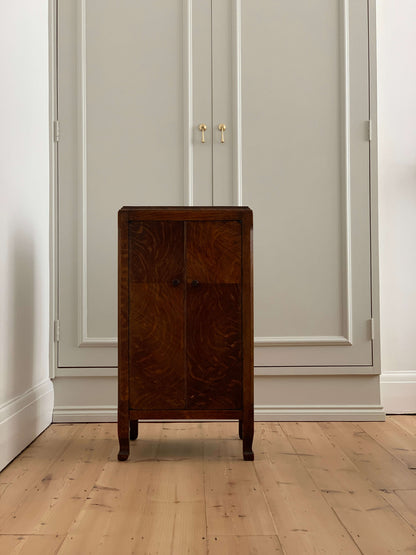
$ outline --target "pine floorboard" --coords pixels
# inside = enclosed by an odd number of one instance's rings
[[[354,554],[382,555],[393,553],[416,554],[416,416],[388,416],[386,422],[255,422],[254,462],[243,462],[237,422],[139,423],[139,439],[131,443],[131,455],[127,462],[117,462],[118,445],[116,424],[53,424],[0,473],[0,554],[119,555],[130,554],[189,555]]]

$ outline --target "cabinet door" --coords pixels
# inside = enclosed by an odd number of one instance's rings
[[[237,221],[216,221],[212,222],[186,222],[187,293],[186,309],[187,319],[186,348],[187,360],[187,409],[240,409],[242,405],[242,355],[241,286],[241,224]]]
[[[117,211],[124,205],[175,205],[212,203],[211,94],[211,3],[199,0],[159,0],[143,1],[121,0],[57,0],[58,35],[58,118],[60,122],[60,139],[58,145],[59,215],[59,297],[60,341],[58,347],[58,365],[62,367],[117,367]],[[202,145],[198,123],[205,123],[208,128]]]
[[[259,367],[301,367],[315,367],[356,366],[363,367],[372,365],[371,317],[370,156],[368,130],[369,108],[368,0],[251,0],[233,1],[213,0],[213,99],[224,99],[214,106],[214,127],[223,122],[227,125],[224,144],[220,142],[220,132],[216,131],[214,146],[214,204],[237,202],[252,207],[254,220],[255,365]]]
[[[184,250],[184,224],[180,222],[131,222],[129,226],[129,374],[130,408],[141,409],[185,409],[185,368],[184,337],[185,333],[184,310],[185,291]]]

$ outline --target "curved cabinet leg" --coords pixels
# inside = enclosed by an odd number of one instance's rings
[[[136,440],[138,436],[138,421],[136,420],[130,420],[130,440]]]
[[[129,455],[129,439],[123,438],[119,438],[120,449],[118,455],[118,460],[120,461],[126,461]]]
[[[239,435],[240,439],[243,439],[243,420],[241,419],[239,419]]]
[[[123,461],[127,459],[129,455],[129,420],[128,407],[126,402],[119,402],[118,417],[118,434],[120,449],[118,455],[118,460]]]
[[[246,414],[243,420],[242,424],[243,454],[244,460],[249,461],[254,461],[254,454],[252,450],[252,446],[254,431],[254,425],[253,418],[247,417]]]
[[[253,461],[254,459],[254,454],[252,450],[252,438],[248,438],[250,439],[243,439],[243,457],[245,461]]]

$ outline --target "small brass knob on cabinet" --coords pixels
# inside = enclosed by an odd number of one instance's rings
[[[199,130],[200,130],[202,134],[201,137],[201,143],[205,143],[205,132],[207,129],[207,128],[206,124],[201,123],[199,126]]]
[[[226,129],[226,125],[222,123],[220,124],[219,124],[218,128],[221,132],[221,143],[224,143],[225,141],[224,137],[224,133]]]

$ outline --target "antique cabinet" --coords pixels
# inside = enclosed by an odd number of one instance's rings
[[[129,454],[129,439],[137,439],[139,419],[235,419],[239,421],[239,434],[243,442],[244,460],[253,460],[253,307],[252,284],[252,211],[247,207],[196,208],[161,207],[157,208],[125,207],[119,211],[119,347],[118,430],[120,446],[119,460],[126,460]]]

